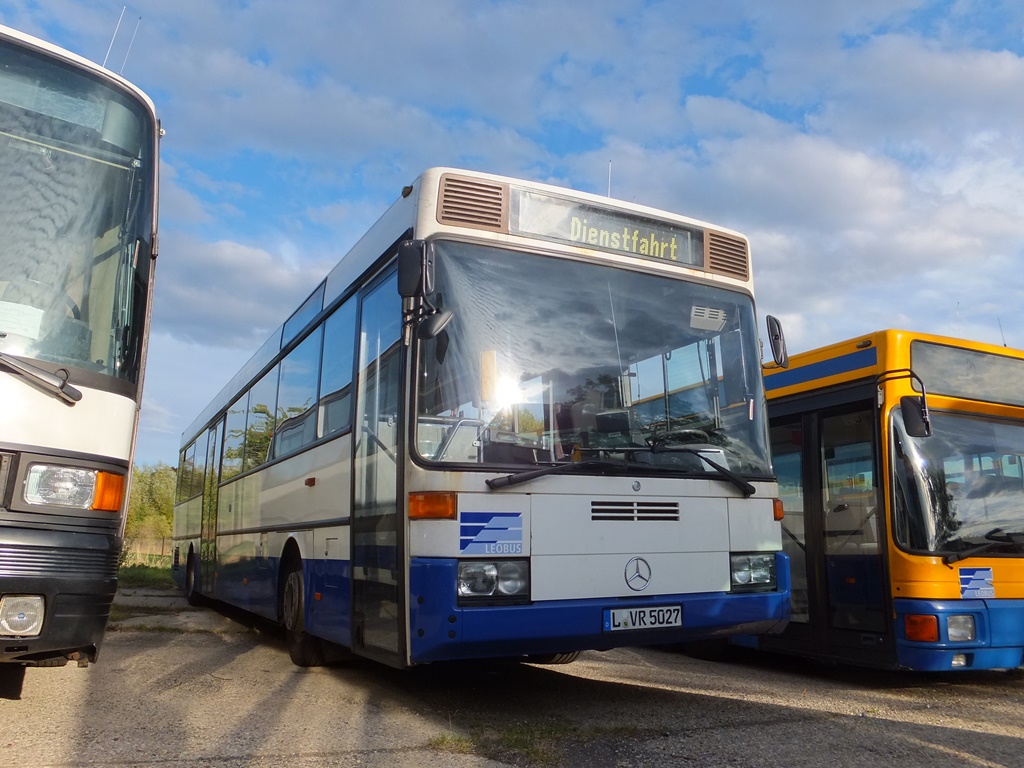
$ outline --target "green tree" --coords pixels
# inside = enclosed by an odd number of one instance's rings
[[[125,550],[130,549],[130,543],[139,540],[155,540],[169,538],[172,534],[176,476],[176,469],[160,463],[152,466],[136,465],[133,469],[132,483],[127,512],[125,535]]]

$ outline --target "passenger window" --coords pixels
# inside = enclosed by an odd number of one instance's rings
[[[317,328],[282,360],[277,409],[277,426],[270,458],[281,456],[298,450],[316,440],[316,407],[320,360],[322,328]]]
[[[247,392],[228,408],[226,421],[223,459],[221,472],[222,482],[228,480],[242,472],[248,397]]]
[[[349,428],[351,424],[351,389],[355,336],[355,302],[350,300],[337,309],[325,322],[320,388],[320,418],[319,435],[324,436]]]
[[[190,498],[194,463],[194,458],[196,446],[195,441],[181,452],[177,477],[177,501],[180,502]]]
[[[267,461],[275,426],[275,409],[277,400],[278,378],[278,365],[269,371],[251,388],[249,396],[248,418],[246,423],[243,468],[243,472],[256,467]]]

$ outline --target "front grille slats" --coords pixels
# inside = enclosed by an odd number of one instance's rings
[[[117,553],[107,550],[80,550],[52,547],[31,547],[7,545],[0,547],[0,576],[29,576],[60,577],[77,576],[85,578],[112,578],[117,572],[118,558]]]
[[[603,501],[593,500],[591,504],[591,520],[596,521],[679,521],[679,502],[645,501],[637,501],[633,502],[626,500]]]

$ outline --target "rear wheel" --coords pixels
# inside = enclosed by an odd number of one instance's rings
[[[199,573],[199,559],[191,550],[186,560],[185,587],[185,595],[188,603],[193,606],[199,605],[201,601],[201,596],[198,591]]]
[[[305,614],[305,593],[301,562],[295,562],[285,576],[282,594],[281,616],[286,632],[286,643],[292,663],[303,667],[324,665],[325,658],[323,645],[319,639],[305,632],[304,618]]]

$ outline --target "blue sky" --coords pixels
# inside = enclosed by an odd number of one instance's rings
[[[1010,0],[861,0],[855,3],[664,0],[355,0],[351,2],[251,0],[143,0],[130,3],[89,0],[0,0],[0,22],[56,43],[124,74],[152,96],[163,122],[160,253],[150,354],[136,461],[176,463],[180,432],[414,177],[427,166],[453,165],[519,176],[604,194],[610,177],[613,196],[690,215],[741,231],[751,238],[759,314],[783,319],[791,353],[886,327],[903,327],[1024,348],[1024,5]]]

